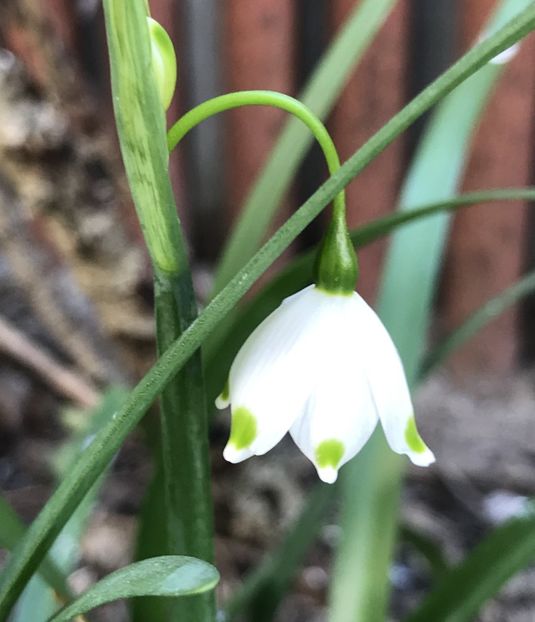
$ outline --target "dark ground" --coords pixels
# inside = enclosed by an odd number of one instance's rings
[[[521,511],[528,497],[535,493],[532,474],[534,463],[532,415],[535,398],[531,373],[514,378],[474,382],[469,393],[456,388],[446,376],[438,376],[427,382],[418,395],[417,410],[423,433],[437,455],[437,464],[427,470],[411,468],[402,503],[403,521],[441,545],[449,562],[459,561],[492,527]],[[265,551],[276,546],[285,530],[298,515],[306,490],[315,482],[312,468],[288,439],[270,454],[238,466],[226,465],[220,456],[226,433],[226,422],[220,419],[213,429],[214,490],[216,510],[218,566],[223,575],[219,596],[226,598],[240,583],[241,577],[262,558]],[[130,561],[136,533],[136,516],[150,472],[147,454],[139,432],[124,447],[103,490],[82,545],[82,560],[71,578],[74,588],[83,589],[99,577]],[[49,417],[36,420],[27,412],[20,432],[4,444],[0,464],[0,484],[10,502],[29,521],[50,493],[51,479],[49,460],[62,437],[61,427],[51,412]],[[336,508],[332,508],[316,543],[278,615],[279,622],[323,622],[326,618],[326,598],[333,547],[341,535],[336,522]],[[423,560],[407,543],[399,549],[390,573],[393,587],[392,620],[398,620],[416,604],[430,584],[430,574]],[[493,602],[486,606],[478,619],[482,622],[531,622],[535,617],[535,567],[512,579]],[[122,620],[120,604],[103,610],[98,620]]]

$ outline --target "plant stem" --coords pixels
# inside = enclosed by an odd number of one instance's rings
[[[185,554],[213,562],[213,513],[211,497],[207,418],[204,384],[200,351],[197,350],[183,370],[176,375],[161,394],[160,400],[163,470],[164,477],[167,543],[167,552],[174,554]],[[155,274],[155,303],[158,352],[161,356],[173,342],[196,318],[197,312],[190,275],[185,273],[181,275]],[[215,599],[213,591],[187,599],[173,599],[171,619],[182,622],[210,622],[215,619]]]
[[[122,153],[129,185],[153,265],[155,298],[157,345],[161,357],[167,349],[197,317],[197,312],[185,241],[179,220],[169,177],[164,113],[155,81],[146,15],[147,5],[142,1],[105,0],[104,5],[109,46],[114,107]],[[212,533],[213,526],[207,434],[207,415],[200,352],[196,351],[180,372],[173,377],[161,395],[161,461],[163,469],[165,512],[157,523],[166,537],[165,550],[152,552],[195,556],[211,563],[213,556]],[[173,622],[212,622],[215,618],[215,603],[213,592],[189,600],[177,599],[170,601],[171,612],[164,618]]]
[[[219,113],[244,106],[266,106],[278,108],[291,114],[303,122],[315,137],[323,152],[330,175],[334,174],[340,167],[340,162],[336,148],[325,126],[311,110],[298,100],[290,96],[276,92],[263,90],[250,90],[230,93],[215,97],[200,104],[181,117],[168,131],[168,148],[171,153],[186,134],[205,120]],[[335,210],[345,212],[345,192],[341,191],[334,199]]]

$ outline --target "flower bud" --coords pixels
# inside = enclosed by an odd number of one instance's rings
[[[168,34],[160,24],[150,17],[147,17],[151,45],[152,63],[161,102],[164,109],[167,110],[171,103],[176,86],[177,78],[177,60],[173,44]]]

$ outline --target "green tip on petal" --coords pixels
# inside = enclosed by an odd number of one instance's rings
[[[334,483],[337,478],[338,467],[343,457],[345,451],[345,447],[343,443],[336,439],[330,439],[322,442],[316,447],[315,454],[315,461],[319,476],[325,483]]]
[[[160,24],[150,17],[146,17],[149,28],[153,69],[162,105],[165,111],[169,108],[175,91],[177,79],[177,60],[173,44],[168,34]]]
[[[427,448],[417,429],[415,419],[413,415],[408,421],[405,430],[405,439],[409,448],[414,452],[418,454],[422,454],[426,452]]]
[[[245,407],[239,407],[232,413],[231,432],[228,444],[238,450],[247,449],[253,442],[257,435],[257,424],[255,416]]]

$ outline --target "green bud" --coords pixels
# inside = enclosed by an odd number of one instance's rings
[[[173,44],[168,34],[160,24],[150,17],[147,17],[150,37],[153,68],[162,105],[165,110],[169,108],[175,91],[177,79],[177,60]]]
[[[348,294],[354,291],[359,272],[357,258],[348,231],[344,211],[337,210],[333,215],[319,250],[315,267],[315,282],[317,286],[328,292],[338,294]]]

